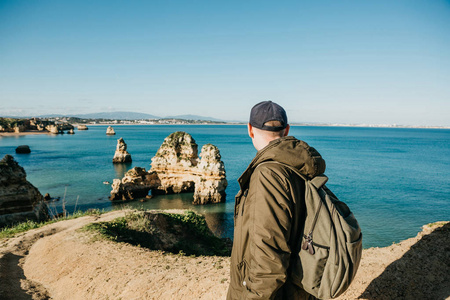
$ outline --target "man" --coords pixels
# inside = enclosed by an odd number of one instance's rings
[[[290,129],[285,110],[277,104],[270,101],[265,101],[255,105],[251,111],[248,132],[254,146],[258,151],[255,157],[239,179],[240,190],[236,197],[234,241],[231,257],[231,280],[226,299],[316,299],[296,285],[293,274],[301,278],[301,274],[294,274],[299,271],[294,266],[298,255],[305,216],[304,181],[286,165],[293,167],[310,178],[323,173],[325,169],[325,162],[317,151],[302,141],[288,135]]]

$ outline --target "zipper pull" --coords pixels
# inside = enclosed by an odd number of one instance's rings
[[[302,243],[302,248],[303,250],[307,250],[308,248],[308,241],[305,240],[303,244]]]
[[[308,251],[312,256],[315,252],[312,242],[313,244],[312,235],[312,230],[306,237],[305,235],[305,240],[303,244],[302,245],[302,249],[304,250],[308,250]]]

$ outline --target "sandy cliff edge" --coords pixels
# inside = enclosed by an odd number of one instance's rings
[[[0,240],[0,299],[214,299],[225,299],[229,278],[229,258],[216,256],[206,257],[192,257],[161,253],[129,245],[100,240],[93,241],[89,233],[76,230],[91,222],[108,221],[124,215],[126,211],[115,211],[98,216],[90,216],[55,223],[25,233],[13,238]],[[384,248],[372,248],[364,250],[361,264],[355,279],[348,291],[337,299],[450,299],[450,286],[449,269],[450,263],[449,222],[441,222],[425,226],[417,236]]]

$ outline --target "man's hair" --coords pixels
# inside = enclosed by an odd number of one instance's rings
[[[284,135],[285,129],[283,129],[279,131],[275,131],[259,130],[266,136],[268,136],[276,138],[285,136]],[[277,127],[281,127],[283,124],[279,121],[269,121],[264,123],[264,126]]]
[[[269,122],[265,122],[264,125],[265,126],[276,127],[280,127],[284,125],[279,121],[267,121]]]

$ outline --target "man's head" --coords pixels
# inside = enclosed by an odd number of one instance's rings
[[[255,147],[258,151],[263,148],[271,141],[287,135],[289,131],[289,127],[286,112],[281,106],[271,101],[264,101],[255,105],[252,109],[250,115],[250,120],[248,126],[248,131]]]

